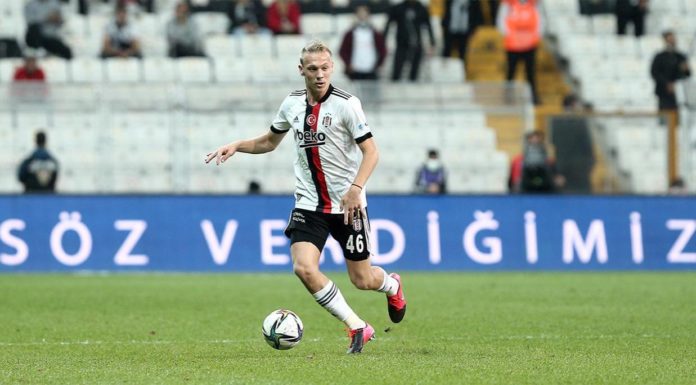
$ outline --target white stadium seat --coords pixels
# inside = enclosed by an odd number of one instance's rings
[[[250,59],[263,58],[270,58],[274,56],[274,46],[273,37],[269,35],[262,35],[241,35],[237,37],[242,55],[246,58]]]
[[[300,20],[301,24],[301,30],[303,34],[311,38],[318,38],[327,35],[331,35],[335,33],[335,24],[333,16],[328,14],[304,14]]]
[[[458,58],[443,58],[438,56],[430,59],[428,63],[429,76],[432,81],[438,83],[442,82],[447,83],[463,82],[465,79],[465,70],[464,63]]]
[[[21,37],[20,32],[21,27],[24,22],[21,18],[17,17],[10,17],[4,16],[2,22],[0,25],[0,38],[15,39]]]
[[[86,33],[82,35],[72,35],[66,37],[66,44],[70,46],[73,52],[74,58],[98,58],[101,52],[103,43],[102,38],[102,33],[93,34],[89,33]]]
[[[165,30],[165,26],[161,19],[158,15],[145,13],[141,13],[131,19],[131,24],[132,22],[134,28],[137,32],[140,37],[147,36],[164,36]]]
[[[307,43],[307,38],[301,35],[279,35],[275,37],[276,51],[278,57],[281,61],[286,59],[297,60],[299,57],[302,50]]]
[[[176,62],[176,67],[179,80],[185,83],[207,83],[211,81],[212,76],[209,59],[205,58],[187,57],[189,58],[179,58]]]
[[[335,16],[335,25],[337,33],[341,35],[341,36],[353,27],[356,22],[356,18],[354,14],[339,14]],[[378,28],[379,30],[383,30],[383,26]]]
[[[0,83],[8,83],[12,82],[12,81],[16,68],[21,65],[21,60],[17,59],[0,59]]]
[[[255,70],[254,61],[250,62],[238,57],[217,57],[214,62],[214,70],[216,81],[220,83],[237,82],[247,82],[251,80],[251,71]]]
[[[71,80],[77,83],[101,83],[104,79],[104,70],[102,60],[94,58],[75,58],[70,61]]]
[[[660,0],[658,1],[651,2],[650,7],[651,12],[672,14],[681,15],[684,11],[683,4],[682,0]]]
[[[640,53],[643,58],[651,60],[655,55],[664,48],[664,42],[660,36],[652,35],[644,36],[639,39],[639,43]]]
[[[626,56],[633,57],[639,57],[639,49],[637,39],[633,36],[623,35],[625,36],[617,36],[612,34],[608,34],[603,41],[603,55],[606,57]],[[611,63],[611,60],[607,61]]]
[[[275,82],[281,82],[287,80],[285,69],[295,67],[290,63],[284,63],[272,57],[265,57],[267,58],[258,57],[253,60],[253,64],[251,70],[251,78],[254,83]]]
[[[50,57],[40,61],[39,65],[43,70],[45,74],[47,81],[51,83],[65,83],[69,81],[68,70],[68,62],[63,59],[54,57]]]
[[[145,36],[141,38],[141,47],[142,53],[144,57],[166,57],[168,54],[168,48],[167,43],[159,34],[154,36]]]
[[[141,81],[141,63],[139,59],[131,58],[112,58],[104,60],[106,76],[107,81],[114,83],[136,83]]]
[[[191,15],[192,19],[196,24],[199,30],[202,35],[223,35],[228,33],[229,20],[228,17],[223,13],[219,12],[196,12]]]
[[[616,33],[617,29],[616,16],[612,14],[606,14],[604,15],[595,15],[591,17],[592,30],[594,34],[604,35],[611,36]]]
[[[145,57],[142,62],[143,76],[143,80],[146,82],[174,82],[177,78],[175,63],[172,59],[164,57],[160,58],[155,58]]]
[[[238,56],[237,41],[228,35],[214,35],[206,38],[204,44],[206,54],[211,57],[216,59],[220,57],[225,58],[234,57]]]
[[[85,33],[94,36],[103,37],[107,26],[111,20],[112,16],[108,14],[104,14],[96,12],[92,12],[87,15],[87,24]]]

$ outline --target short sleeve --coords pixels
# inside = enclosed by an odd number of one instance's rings
[[[291,128],[291,123],[286,119],[288,106],[290,105],[289,100],[287,96],[281,105],[275,118],[274,119],[270,128],[272,132],[280,134],[285,133]]]
[[[360,100],[354,96],[349,99],[348,98],[347,109],[345,116],[345,124],[346,126],[357,143],[360,143],[367,139],[372,137],[372,134],[367,122]]]

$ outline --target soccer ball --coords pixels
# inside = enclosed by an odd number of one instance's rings
[[[266,342],[272,347],[278,350],[286,350],[290,349],[299,343],[303,335],[303,324],[300,318],[293,311],[282,309],[271,312],[264,320],[262,326],[262,331]]]

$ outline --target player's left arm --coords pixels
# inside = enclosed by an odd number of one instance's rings
[[[354,180],[346,193],[342,198],[341,203],[341,208],[344,214],[344,224],[352,223],[354,214],[360,213],[361,208],[361,193],[377,164],[379,157],[377,146],[373,138],[365,117],[360,101],[356,98],[349,99],[349,107],[346,113],[346,124],[354,138],[363,156]]]
[[[361,193],[378,162],[379,154],[374,138],[370,137],[358,143],[363,156],[356,175],[351,185],[341,201],[341,207],[344,213],[344,224],[352,223],[354,215],[357,215],[363,209],[361,206]]]
[[[359,186],[364,187],[375,168],[379,159],[379,153],[374,139],[371,137],[358,144],[359,147],[363,155],[358,171],[353,183]]]

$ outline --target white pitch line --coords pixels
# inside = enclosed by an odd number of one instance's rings
[[[93,340],[71,341],[46,341],[48,340],[25,342],[0,342],[0,346],[30,346],[53,345],[58,346],[81,345],[166,345],[191,343],[212,344],[229,344],[254,341],[258,339],[240,339],[238,340],[224,339],[222,340],[193,341],[147,340],[110,341]]]
[[[44,340],[40,341],[20,342],[0,342],[0,346],[60,346],[83,345],[163,345],[186,344],[190,343],[199,344],[229,344],[251,342],[259,341],[261,339],[232,339],[189,341],[184,340],[180,341],[164,340],[138,340],[116,341],[89,340],[73,341],[50,341]],[[677,337],[670,335],[655,335],[651,334],[631,335],[581,335],[577,336],[559,335],[522,335],[500,336],[472,336],[440,338],[434,337],[423,337],[423,339],[430,341],[438,340],[446,342],[449,341],[454,341],[495,340],[579,340],[612,339],[642,338],[647,339],[671,339]],[[378,338],[383,341],[388,340],[395,340],[399,337],[393,336],[384,336],[382,335]],[[317,342],[322,338],[311,338],[310,341]]]

